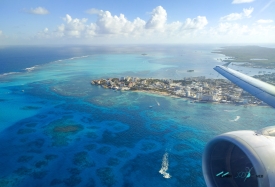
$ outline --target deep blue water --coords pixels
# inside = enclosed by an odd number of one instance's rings
[[[137,92],[116,92],[96,86],[90,85],[90,80],[105,77],[135,76],[144,77],[156,77],[177,78],[190,75],[184,70],[194,68],[197,74],[209,75],[214,73],[210,65],[214,67],[219,62],[215,60],[218,56],[210,53],[214,46],[163,46],[155,49],[151,46],[144,48],[137,47],[132,49],[121,47],[101,49],[97,48],[79,47],[77,53],[72,53],[70,48],[59,48],[63,53],[54,52],[56,48],[40,49],[35,54],[36,60],[30,59],[28,55],[36,50],[16,49],[13,54],[17,51],[26,51],[16,57],[10,55],[10,69],[2,73],[18,71],[17,63],[19,58],[25,64],[21,69],[41,64],[31,70],[18,73],[0,76],[0,151],[0,186],[139,186],[179,186],[196,187],[205,186],[202,174],[201,159],[204,147],[209,140],[216,135],[233,130],[258,129],[274,123],[274,110],[268,107],[247,107],[219,104],[198,104],[191,103],[187,100]],[[168,165],[167,172],[171,178],[166,178],[158,171],[165,170],[163,163]],[[9,58],[8,53],[1,52],[0,59]],[[234,121],[236,116],[240,116],[239,121]],[[140,53],[149,53],[145,57]],[[19,56],[26,56],[25,60]]]

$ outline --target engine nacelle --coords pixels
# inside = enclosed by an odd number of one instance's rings
[[[271,126],[256,131],[236,131],[223,134],[214,138],[206,145],[203,156],[202,163],[202,167],[205,181],[208,187],[275,187],[275,126]]]

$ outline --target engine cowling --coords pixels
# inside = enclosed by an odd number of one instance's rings
[[[203,155],[202,164],[203,173],[205,181],[208,187],[271,187],[275,186],[275,125],[270,127],[264,128],[257,131],[237,131],[225,133],[214,138],[206,145]]]

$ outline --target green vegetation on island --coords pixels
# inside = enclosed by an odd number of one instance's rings
[[[227,58],[222,61],[227,62],[244,62],[243,66],[246,66],[258,68],[275,68],[275,48],[271,48],[256,46],[226,46],[216,50],[211,53],[214,53],[223,54],[229,58]]]

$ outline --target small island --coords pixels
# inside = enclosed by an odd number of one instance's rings
[[[229,81],[225,79],[208,79],[203,76],[198,77],[193,77],[185,78],[181,80],[163,79],[144,78],[132,77],[109,78],[105,79],[92,80],[91,83],[93,85],[97,85],[107,89],[111,89],[115,91],[122,91],[126,90],[133,91],[138,91],[147,92],[155,94],[164,95],[181,98],[187,98],[193,101],[190,102],[200,102],[229,103],[239,105],[267,105],[256,98],[240,88]],[[269,74],[267,75],[258,75],[257,78],[275,85],[275,74]]]
[[[211,53],[214,53],[223,54],[228,57],[221,61],[228,62],[240,62],[239,66],[243,66],[257,68],[275,69],[275,48],[271,48],[256,46],[227,46],[216,50]]]

